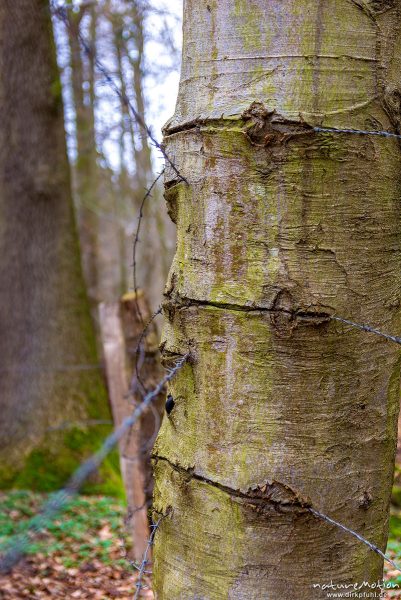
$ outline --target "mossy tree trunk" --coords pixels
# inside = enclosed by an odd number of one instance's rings
[[[163,423],[155,449],[155,512],[167,515],[160,525],[155,541],[155,588],[158,599],[324,599],[328,593],[312,584],[376,582],[382,575],[382,559],[353,537],[311,515],[304,507],[307,503],[359,532],[384,550],[386,544],[400,386],[400,352],[396,345],[329,319],[334,313],[390,331],[400,332],[401,252],[400,212],[401,154],[397,140],[377,137],[315,133],[311,125],[399,131],[401,86],[400,2],[359,0],[185,0],[183,66],[176,113],[165,129],[165,147],[190,185],[178,180],[168,168],[166,197],[178,230],[177,250],[168,281],[163,345],[166,358],[191,351],[192,358],[169,386],[176,406]]]
[[[104,427],[88,430],[71,427],[72,422],[109,418],[108,400],[98,363],[88,303],[83,282],[74,220],[64,133],[61,88],[56,61],[49,7],[45,0],[6,0],[0,3],[0,254],[0,370],[0,484],[48,490],[63,483],[80,460],[98,445],[99,436],[105,434]],[[121,488],[114,466],[109,462],[103,469],[109,491]]]

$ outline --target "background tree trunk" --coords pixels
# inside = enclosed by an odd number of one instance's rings
[[[79,36],[82,20],[89,7],[85,5],[76,12],[72,10],[67,11],[68,21],[68,37],[70,49],[70,58],[72,93],[75,116],[76,142],[76,161],[74,167],[76,190],[77,221],[82,251],[82,262],[84,275],[89,298],[94,307],[99,300],[99,288],[100,282],[98,261],[99,191],[99,174],[97,166],[97,154],[95,132],[95,121],[94,58],[96,54],[96,7],[90,7],[90,30],[91,38],[89,42],[92,54],[88,62],[88,72],[86,77]],[[87,80],[89,89],[89,101],[85,101],[84,84]]]
[[[145,290],[153,312],[158,308],[162,294],[165,279],[172,260],[172,250],[170,241],[174,239],[174,230],[166,214],[160,187],[156,186],[144,207],[144,216],[141,228],[136,260],[137,284]],[[132,90],[132,100],[142,121],[146,122],[146,105],[144,95],[144,88],[146,72],[145,59],[145,32],[144,28],[145,12],[150,8],[140,2],[136,1],[126,3],[128,20],[131,24],[131,33],[129,37],[120,35],[119,41],[116,45],[118,49],[119,63],[125,58]],[[147,137],[142,128],[130,122],[129,130],[135,163],[135,174],[132,185],[133,204],[136,219],[145,193],[155,177],[152,162],[151,151]],[[132,273],[129,269],[129,278],[127,282],[127,289],[132,289]],[[128,247],[128,256],[132,258],[132,240],[130,237]]]
[[[0,348],[1,362],[0,393],[1,414],[0,427],[0,481],[2,485],[41,489],[50,489],[63,483],[83,456],[95,448],[105,432],[101,427],[85,432],[77,428],[47,432],[62,422],[109,418],[108,400],[98,363],[88,303],[82,277],[70,189],[69,171],[65,145],[61,92],[48,3],[44,0],[6,0],[0,3],[0,69],[2,74],[0,86],[0,254]],[[101,477],[107,476],[107,491],[121,490],[112,459],[102,468]]]
[[[191,350],[192,358],[169,386],[176,404],[169,418],[164,420],[155,449],[155,512],[169,515],[161,523],[155,543],[155,589],[158,598],[247,599],[256,598],[315,600],[328,596],[312,584],[376,582],[382,575],[382,560],[353,537],[311,515],[303,507],[308,504],[351,527],[385,550],[400,390],[400,352],[395,344],[330,320],[333,313],[395,333],[400,330],[401,252],[400,205],[401,152],[396,139],[315,133],[308,125],[400,131],[400,2],[311,0],[295,3],[289,0],[185,0],[183,64],[177,111],[164,132],[167,151],[191,185],[180,182],[168,168],[166,198],[178,229],[177,250],[167,286],[166,322],[163,342],[166,358]]]

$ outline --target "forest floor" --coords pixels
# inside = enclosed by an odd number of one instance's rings
[[[35,537],[27,549],[27,556],[10,575],[0,577],[0,600],[36,599],[121,600],[133,600],[138,573],[126,557],[126,536],[124,522],[126,511],[124,503],[114,498],[81,496],[74,499],[61,517],[48,525],[47,531]],[[14,534],[23,532],[30,517],[35,514],[46,499],[46,495],[23,491],[12,491],[0,494],[0,549]],[[390,537],[387,552],[392,558],[401,562],[401,509],[393,509],[390,526]],[[399,589],[386,593],[385,600],[401,599],[401,574],[385,567],[385,580],[400,585]],[[152,591],[148,588],[141,590],[141,599],[153,600]],[[143,584],[149,586],[149,580],[144,579]]]
[[[49,524],[46,532],[36,536],[28,548],[27,556],[10,575],[0,577],[0,600],[36,599],[93,600],[133,600],[138,573],[126,557],[126,546],[124,520],[127,510],[122,502],[114,498],[80,496],[71,501],[69,507],[60,518]],[[47,495],[21,491],[13,491],[0,494],[0,549],[8,541],[13,534],[24,532],[24,524],[40,509]],[[140,598],[149,600],[154,597],[150,589],[142,589]],[[149,581],[145,578],[142,585],[149,585]]]

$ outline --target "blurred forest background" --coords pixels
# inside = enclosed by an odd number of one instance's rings
[[[175,232],[162,196],[162,157],[151,138],[161,140],[161,126],[173,112],[179,77],[181,23],[180,2],[111,0],[52,3],[37,0],[2,6],[1,26],[5,34],[1,50],[4,81],[0,112],[4,116],[2,133],[5,144],[1,164],[2,180],[1,209],[8,214],[8,227],[0,233],[3,260],[1,268],[0,334],[2,355],[0,446],[0,486],[48,491],[60,486],[90,450],[95,450],[110,428],[111,416],[106,391],[108,387],[113,415],[132,409],[132,403],[139,400],[146,386],[132,382],[133,395],[118,409],[113,402],[116,372],[109,373],[104,336],[110,328],[109,317],[124,294],[127,300],[124,330],[127,376],[138,371],[133,354],[146,321],[158,309],[175,245]],[[158,319],[154,320],[141,347],[141,367],[148,376],[148,388],[159,374],[157,350]],[[116,473],[118,460],[112,457],[87,489],[117,493],[122,486]],[[102,330],[99,307],[104,304],[104,321]]]
[[[133,243],[138,221],[138,216],[144,193],[162,167],[161,158],[139,124],[132,118],[126,105],[115,93],[95,64],[98,59],[160,141],[162,125],[173,112],[178,84],[181,36],[181,0],[134,2],[126,0],[100,0],[72,3],[68,15],[70,25],[68,29],[56,19],[55,30],[63,93],[69,157],[73,176],[73,187],[85,281],[92,308],[103,301],[115,301],[122,293],[133,289]],[[159,305],[166,276],[174,248],[174,230],[165,208],[159,183],[153,194],[152,201],[145,205],[141,241],[137,250],[137,274],[140,285],[146,290],[153,311]],[[81,46],[78,31],[92,51],[90,57]]]
[[[50,3],[43,0],[24,1],[0,6],[0,59],[3,76],[0,95],[3,149],[0,158],[0,209],[8,218],[8,227],[0,230],[0,243],[3,259],[0,269],[0,331],[2,363],[0,382],[0,488],[6,490],[1,496],[0,551],[12,535],[22,531],[47,494],[63,486],[79,464],[98,448],[114,424],[119,424],[162,376],[158,350],[160,324],[156,317],[143,333],[145,325],[158,310],[175,246],[175,230],[165,207],[162,190],[163,157],[145,130],[148,126],[154,139],[161,140],[161,127],[174,111],[179,75],[181,43],[181,0],[76,0]],[[87,481],[82,492],[94,494],[93,500],[77,500],[57,534],[51,529],[27,549],[29,559],[22,569],[2,578],[0,598],[37,597],[124,597],[134,587],[132,560],[141,558],[148,540],[147,508],[153,491],[148,458],[165,403],[161,394],[157,407],[141,420],[140,427],[120,444],[120,457],[116,450]],[[93,571],[98,579],[91,586],[78,580],[89,578]],[[135,535],[142,538],[132,550]]]
[[[105,67],[117,86],[128,98],[138,113],[160,139],[162,126],[174,109],[179,74],[181,2],[133,2],[126,0],[101,0],[97,2],[73,2],[68,12],[69,30],[56,19],[55,30],[63,93],[69,157],[73,176],[73,187],[85,279],[92,307],[104,301],[114,301],[123,293],[133,288],[133,242],[138,220],[138,215],[144,193],[162,167],[161,158],[140,126],[129,113],[127,105],[117,96],[95,64],[97,59]],[[174,247],[174,230],[162,201],[160,183],[154,191],[152,200],[144,209],[144,224],[137,257],[137,276],[141,286],[146,289],[152,310],[158,307]],[[89,56],[78,39],[81,34],[91,51]]]

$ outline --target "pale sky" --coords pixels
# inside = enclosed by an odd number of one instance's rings
[[[149,103],[149,114],[148,119],[159,139],[161,136],[161,129],[165,122],[173,115],[177,96],[179,77],[179,72],[169,74],[161,84],[148,85],[146,97]],[[179,26],[174,26],[174,35],[176,43],[181,50],[182,36],[181,26],[182,12],[182,0],[157,0],[154,4],[155,6],[166,7],[170,12],[174,12],[180,20]],[[160,60],[160,50],[158,46],[149,43],[147,47],[148,57],[156,61]]]
[[[152,128],[159,141],[162,138],[161,129],[168,119],[172,116],[174,112],[179,80],[179,73],[177,69],[177,72],[167,75],[162,82],[158,83],[154,82],[149,82],[145,91],[145,95],[147,99],[149,108],[148,113],[148,123]],[[179,23],[174,26],[174,35],[176,43],[181,50],[182,36],[181,24],[182,16],[182,0],[154,0],[153,4],[158,7],[165,8],[174,13],[179,19]],[[152,44],[148,44],[147,48],[148,56],[156,61],[160,60],[160,48],[156,45]],[[162,164],[161,158],[157,163],[157,166]]]

